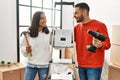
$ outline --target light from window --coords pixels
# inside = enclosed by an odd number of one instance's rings
[[[52,0],[48,1],[49,0],[43,0],[43,7],[46,8],[52,8]]]
[[[51,22],[52,16],[51,18],[52,14],[51,16],[52,10],[47,9],[43,9],[43,13],[44,11],[47,19],[47,26],[51,26]]]
[[[42,7],[42,0],[32,0],[32,6]],[[49,0],[48,2],[50,2]]]
[[[53,26],[54,24],[54,23],[55,22],[55,26],[56,27],[60,27],[60,11],[55,11],[55,15],[52,17],[55,17],[55,20],[54,22],[53,22]]]
[[[19,17],[20,21],[19,19],[20,23],[19,21],[20,25],[29,25],[30,23],[30,8],[29,7],[21,6],[19,8]]]
[[[37,8],[33,7],[32,10],[32,16],[33,16],[35,12],[39,11],[43,11],[42,10],[41,8]]]
[[[30,5],[30,0],[19,0],[19,4]],[[35,1],[36,1],[37,0],[35,0]]]

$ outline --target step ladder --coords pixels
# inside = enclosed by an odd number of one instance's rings
[[[73,30],[67,30],[60,28],[62,29],[57,29],[53,28],[53,31],[51,35],[51,52],[52,56],[56,55],[56,54],[58,55],[57,58],[52,58],[52,59],[49,64],[49,71],[47,80],[76,80],[75,73],[76,64],[75,63],[75,53],[74,42],[74,38],[73,34],[74,36]],[[72,59],[68,59],[62,58],[61,57],[63,53],[61,52],[66,48],[72,48]],[[70,5],[74,6],[74,2],[55,2],[55,8],[56,6],[57,5]],[[55,19],[56,9],[54,12],[54,26],[55,24]],[[55,50],[61,51],[58,53],[54,53],[54,49]]]
[[[72,30],[71,32],[71,33],[67,35],[65,37],[64,35],[66,34],[61,34],[61,35],[56,32],[58,32],[62,33],[63,32],[69,33],[70,30],[65,30],[59,29],[61,30],[55,30],[55,35],[52,35],[52,42],[51,47],[52,45],[51,49],[52,47],[51,51],[52,55],[59,54],[58,58],[52,58],[52,59],[49,64],[49,69],[48,80],[75,80],[75,74],[74,69],[76,68],[74,56],[74,52],[72,55],[73,56],[72,59],[70,59],[60,58],[60,53],[53,53],[53,51],[54,49],[61,50],[65,48],[71,48],[75,49],[72,47],[74,47],[72,41],[72,37],[71,39],[72,35],[71,36]],[[63,42],[61,38],[64,38],[65,39]],[[73,68],[68,67],[70,66]],[[59,36],[61,37],[56,37]],[[67,42],[68,44],[65,43]],[[69,39],[71,40],[68,40]]]

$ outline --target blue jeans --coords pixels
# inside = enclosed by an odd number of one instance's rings
[[[24,80],[34,80],[35,77],[37,72],[38,72],[39,80],[46,80],[48,73],[48,68],[41,68],[33,67],[35,68],[31,67],[28,67],[27,65],[25,72]]]
[[[101,77],[102,67],[100,68],[84,68],[79,66],[79,68],[78,66],[80,80],[100,80]]]

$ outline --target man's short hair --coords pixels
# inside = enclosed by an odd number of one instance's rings
[[[75,7],[79,7],[81,9],[85,9],[89,12],[90,9],[88,4],[84,2],[80,3],[79,3],[75,5]]]

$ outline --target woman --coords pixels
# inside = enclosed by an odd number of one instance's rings
[[[28,46],[26,46],[25,39],[23,39],[23,41],[21,43],[21,52],[22,52],[24,56],[28,58],[28,62],[25,73],[24,80],[34,80],[36,74],[38,71],[39,80],[46,80],[46,79],[48,72],[48,66],[49,62],[51,59],[50,47],[49,43],[50,35],[49,31],[46,25],[46,17],[44,12],[36,12],[33,16],[32,23],[28,30],[29,30],[28,38],[30,45]],[[29,53],[32,53],[32,56],[29,56]]]

